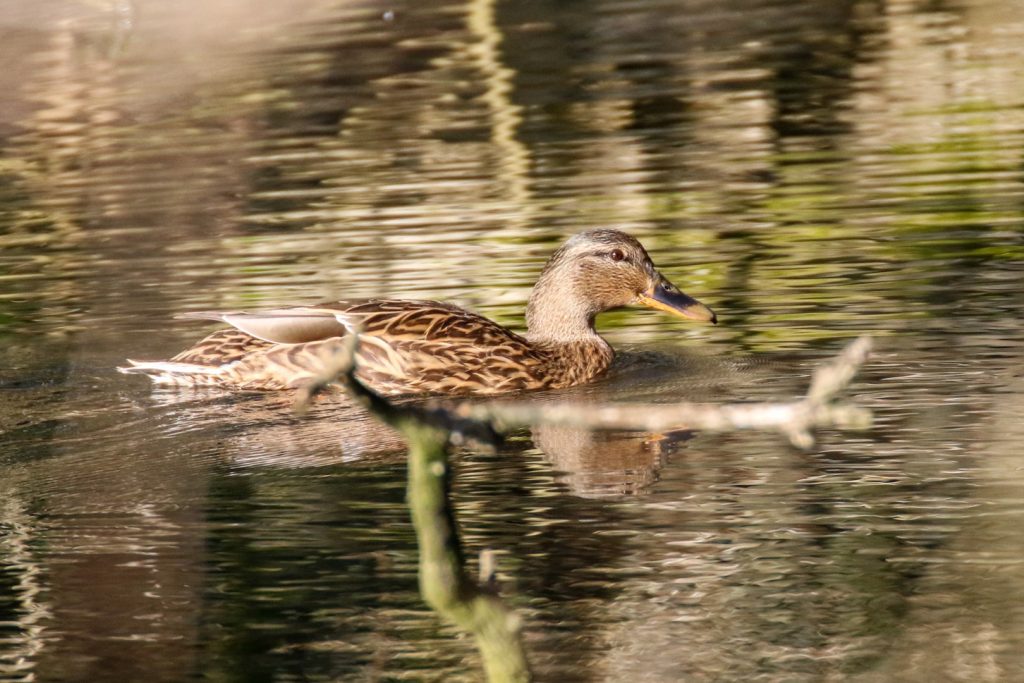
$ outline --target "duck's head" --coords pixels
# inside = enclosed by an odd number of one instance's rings
[[[601,312],[630,305],[640,304],[682,317],[704,322],[717,323],[717,317],[710,308],[684,293],[658,272],[643,246],[634,238],[618,230],[600,229],[579,233],[568,240],[551,257],[538,280],[527,309],[527,323],[532,336],[561,336],[569,331],[578,332],[581,324],[592,331],[594,317]]]

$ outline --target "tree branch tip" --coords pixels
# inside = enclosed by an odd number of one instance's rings
[[[304,415],[315,398],[341,379],[346,378],[350,381],[344,382],[351,393],[359,393],[357,388],[350,386],[355,382],[354,375],[356,365],[355,358],[359,343],[359,328],[353,328],[351,332],[343,338],[340,346],[325,364],[324,369],[310,381],[298,388],[293,403],[293,410],[300,415]]]
[[[854,371],[858,370],[860,366],[864,364],[872,351],[874,346],[873,338],[869,335],[861,335],[845,346],[840,352],[833,362],[826,364],[822,369],[839,366],[851,366]]]
[[[307,385],[298,389],[294,398],[292,406],[293,412],[297,415],[301,417],[306,415],[310,407],[313,400],[314,394],[313,390]]]
[[[478,582],[483,587],[495,588],[497,584],[497,554],[493,549],[485,548],[479,552],[478,577]]]
[[[793,446],[801,450],[809,450],[814,446],[815,442],[814,437],[809,430],[799,427],[793,427],[791,428],[783,428],[783,432]]]
[[[840,404],[832,407],[832,421],[836,426],[844,429],[859,430],[865,430],[872,426],[874,416],[872,410],[853,404]]]
[[[848,344],[835,358],[816,369],[813,374],[804,400],[812,404],[820,404],[827,403],[832,400],[833,396],[846,388],[868,358],[873,345],[872,338],[864,334]]]

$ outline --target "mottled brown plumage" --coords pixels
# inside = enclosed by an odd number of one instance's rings
[[[699,320],[716,322],[713,311],[679,291],[656,271],[643,247],[634,238],[615,230],[594,230],[571,237],[548,261],[531,295],[526,315],[528,331],[524,337],[472,312],[441,302],[380,299],[343,302],[251,313],[239,312],[191,313],[183,317],[224,321],[234,327],[216,332],[166,362],[134,362],[121,372],[147,374],[158,384],[254,389],[283,389],[299,387],[321,373],[328,360],[340,350],[343,336],[355,329],[361,334],[357,358],[357,377],[381,394],[493,394],[524,390],[566,387],[584,383],[602,374],[612,362],[613,350],[594,330],[594,317],[603,310],[638,303]]]

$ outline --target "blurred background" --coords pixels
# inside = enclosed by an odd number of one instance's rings
[[[497,454],[454,453],[455,499],[471,556],[484,546],[498,549],[506,595],[527,621],[527,642],[539,679],[555,681],[802,680],[1002,681],[1024,679],[1024,242],[1024,7],[1018,0],[489,0],[419,2],[222,0],[0,0],[0,679],[17,681],[148,680],[478,680],[479,663],[471,643],[434,618],[417,596],[414,538],[405,506],[402,442],[337,398],[298,419],[285,396],[153,391],[143,379],[115,374],[124,358],[166,359],[212,328],[172,317],[187,310],[254,308],[373,296],[434,298],[456,302],[519,329],[530,288],[550,252],[567,236],[590,227],[619,227],[641,238],[666,276],[717,310],[715,329],[635,309],[603,315],[598,325],[621,354],[608,378],[588,387],[525,397],[528,401],[785,401],[801,394],[812,368],[859,334],[874,334],[879,352],[850,392],[878,418],[868,433],[825,433],[816,450],[800,454],[774,435],[653,435],[538,429],[515,434]]]

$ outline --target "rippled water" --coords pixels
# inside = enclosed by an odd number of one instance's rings
[[[0,512],[0,678],[7,680],[478,680],[479,664],[471,643],[437,620],[417,595],[415,541],[404,500],[404,452],[396,437],[342,402],[325,402],[303,419],[279,396],[153,392],[143,380],[113,373],[125,357],[165,359],[209,329],[172,316],[188,310],[270,306],[379,295],[450,299],[515,327],[545,256],[566,236],[589,226],[618,226],[640,236],[668,277],[718,310],[722,323],[713,329],[634,310],[602,316],[601,327],[622,352],[609,379],[553,397],[592,401],[767,400],[798,396],[812,367],[862,332],[875,335],[879,351],[850,392],[878,418],[870,433],[824,433],[815,451],[799,453],[771,434],[653,436],[540,428],[516,434],[498,454],[458,451],[454,494],[468,549],[498,549],[504,592],[526,619],[529,654],[540,679],[555,681],[801,680],[1002,681],[1024,679],[1024,362],[1024,6],[1013,0],[851,2],[750,0],[404,3],[258,0],[16,3],[0,2]]]

